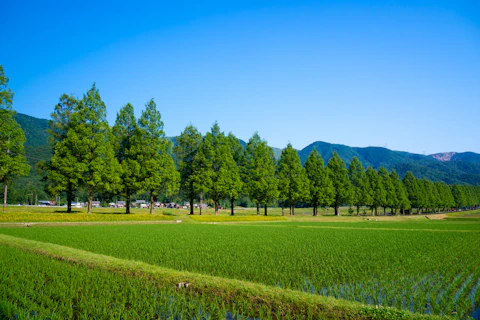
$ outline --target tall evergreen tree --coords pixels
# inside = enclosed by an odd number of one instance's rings
[[[207,133],[205,139],[209,141],[213,148],[213,157],[211,160],[211,173],[212,183],[209,189],[209,194],[214,202],[215,210],[215,214],[218,214],[219,201],[224,198],[235,199],[241,189],[242,185],[240,178],[240,173],[233,158],[229,141],[221,130],[216,121],[211,129],[211,131]],[[233,213],[233,201],[231,201]]]
[[[0,67],[0,181],[4,186],[3,213],[6,209],[8,190],[8,186],[16,176],[24,176],[28,175],[30,168],[26,161],[25,153],[24,149],[25,137],[24,133],[20,126],[13,117],[14,113],[12,106],[13,100],[13,93],[8,87],[8,79],[5,75],[2,64]]]
[[[352,160],[349,166],[348,173],[350,181],[352,188],[352,203],[356,206],[357,216],[358,216],[360,211],[360,207],[364,205],[369,202],[367,188],[367,180],[366,176],[365,171],[361,163],[355,155]]]
[[[118,188],[120,184],[120,176],[119,178],[120,167],[115,157],[114,151],[111,142],[113,139],[110,129],[106,120],[106,108],[104,102],[102,101],[98,90],[94,84],[90,90],[85,94],[72,115],[72,125],[68,134],[67,143],[71,148],[68,152],[75,157],[81,172],[81,177],[80,182],[87,192],[88,198],[88,213],[92,213],[92,204],[95,193],[107,190],[112,190]]]
[[[142,187],[149,195],[150,209],[150,214],[154,214],[155,201],[155,197],[162,193],[168,196],[178,192],[180,181],[180,175],[175,166],[172,156],[172,143],[166,139],[163,129],[163,124],[160,113],[157,109],[154,101],[152,98],[146,105],[138,122],[139,133],[140,140],[138,144],[141,148],[138,158],[141,168],[140,174]]]
[[[212,160],[214,156],[214,150],[210,140],[203,138],[201,143],[199,147],[193,163],[193,171],[190,177],[194,188],[199,195],[200,203],[200,215],[202,214],[203,200],[203,195],[208,193],[212,185]]]
[[[340,216],[340,210],[339,212],[340,205],[345,204],[350,202],[352,193],[351,186],[348,175],[348,171],[344,162],[338,155],[337,151],[334,151],[331,158],[328,163],[327,167],[329,170],[329,175],[332,181],[334,193],[334,199],[332,204],[335,211],[335,215]]]
[[[462,208],[466,206],[467,204],[467,200],[465,194],[465,192],[463,186],[456,184],[454,184],[451,188],[453,197],[455,202],[455,206],[457,210]]]
[[[450,187],[443,182],[438,182],[438,181],[434,183],[438,195],[439,201],[439,207],[444,211],[448,209],[446,208],[450,208],[454,207],[455,203],[454,199],[452,195]]]
[[[304,166],[309,186],[309,200],[313,207],[313,214],[314,216],[318,215],[318,205],[326,206],[332,203],[334,194],[332,182],[330,179],[327,168],[324,166],[324,162],[321,156],[315,148],[314,148],[307,159]]]
[[[238,198],[243,189],[244,184],[242,179],[241,179],[244,168],[245,161],[244,154],[244,149],[241,144],[239,139],[230,132],[226,138],[229,146],[229,152],[231,152],[234,161],[232,164],[229,160],[227,163],[226,170],[231,166],[231,172],[227,172],[226,178],[230,177],[230,179],[235,183],[229,183],[227,187],[227,197],[229,198],[231,207],[231,215],[234,215],[234,203]]]
[[[249,140],[245,149],[245,168],[243,172],[244,188],[245,192],[256,202],[258,216],[260,203],[264,203],[264,215],[268,215],[267,211],[268,203],[278,197],[278,181],[275,175],[276,173],[276,162],[272,148],[268,146],[267,142],[261,139],[257,132],[249,139]]]
[[[407,195],[412,207],[418,208],[417,209],[417,213],[418,213],[421,201],[420,196],[421,198],[421,193],[417,180],[411,171],[408,171],[403,179],[403,183],[407,192]]]
[[[46,176],[47,189],[51,194],[58,195],[63,192],[66,192],[67,206],[67,211],[69,214],[72,210],[71,206],[74,196],[78,189],[81,169],[77,167],[78,165],[75,155],[69,152],[70,147],[67,140],[69,131],[72,126],[71,117],[75,110],[78,106],[79,102],[76,98],[71,95],[63,94],[60,98],[59,102],[55,107],[54,111],[51,115],[51,119],[48,124],[47,132],[49,135],[49,141],[52,147],[53,153],[52,157],[49,161],[40,163],[39,166],[45,172]]]
[[[378,173],[378,172],[371,167],[368,167],[366,173],[368,184],[368,188],[370,196],[369,197],[370,201],[369,205],[372,211],[372,215],[378,215],[377,210],[379,206],[386,202],[386,192],[383,183],[382,177]]]
[[[307,199],[309,192],[309,184],[304,170],[302,167],[300,159],[297,152],[290,143],[282,151],[281,157],[278,164],[278,176],[280,197],[288,203],[290,207],[290,215],[294,215],[294,207],[296,202]]]
[[[396,192],[395,187],[387,170],[385,167],[381,166],[379,169],[378,174],[380,175],[385,192],[385,195],[384,202],[380,204],[383,208],[383,213],[385,216],[386,212],[386,208],[388,207],[393,211],[395,205],[398,201]]]
[[[408,199],[407,191],[406,190],[396,171],[393,168],[390,174],[390,177],[395,189],[396,197],[393,199],[397,201],[393,204],[395,214],[397,214],[397,209],[401,209],[400,210],[402,214],[407,210],[410,209],[410,202]]]
[[[197,129],[197,128],[190,124],[190,125],[186,127],[179,137],[177,137],[177,144],[174,149],[178,168],[180,173],[180,190],[188,199],[190,203],[190,214],[194,215],[194,203],[197,193],[197,188],[195,184],[195,180],[190,178],[194,173],[195,168],[194,164],[198,149],[202,141],[202,136]]]
[[[134,113],[134,107],[128,102],[117,114],[116,120],[112,130],[114,138],[114,144],[115,156],[121,168],[120,172],[121,185],[119,192],[125,197],[126,203],[126,213],[129,214],[131,205],[131,197],[142,188],[141,165],[139,158],[143,148],[143,142]]]
[[[440,206],[439,203],[440,202],[438,193],[436,188],[433,182],[429,180],[425,179],[422,179],[421,182],[425,191],[425,206],[428,210],[429,211],[435,213],[437,208]]]

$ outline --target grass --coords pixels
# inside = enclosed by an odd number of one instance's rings
[[[128,261],[141,261],[149,265],[224,279],[234,279],[299,292],[307,292],[314,296],[326,296],[422,313],[467,315],[480,301],[480,240],[478,223],[449,221],[423,221],[399,222],[362,221],[348,223],[342,222],[278,222],[274,224],[257,223],[217,225],[203,224],[97,226],[52,228],[54,227],[10,229],[0,229],[1,233],[45,243],[55,243],[62,246]]]
[[[311,213],[311,208],[304,208],[296,209],[295,216],[290,216],[287,209],[284,214],[286,215],[282,216],[281,208],[269,208],[268,216],[264,216],[262,210],[260,215],[256,215],[256,208],[238,208],[235,212],[235,216],[230,216],[230,210],[220,210],[219,215],[215,215],[213,209],[202,210],[201,217],[197,208],[195,214],[190,217],[188,209],[177,209],[157,208],[152,216],[148,209],[132,208],[130,214],[124,214],[124,209],[110,208],[94,208],[92,214],[88,214],[85,208],[75,208],[72,213],[67,213],[65,208],[59,207],[15,206],[9,206],[6,213],[0,213],[0,223],[29,223],[42,222],[46,223],[65,222],[122,222],[175,220],[179,219],[185,222],[213,222],[278,221],[282,220],[295,221],[361,221],[372,218],[371,216],[352,216],[348,214],[348,208],[341,208],[341,217],[334,216],[332,209],[323,209],[319,211],[319,216],[313,217]],[[421,215],[412,215],[410,216],[378,216],[373,218],[377,220],[388,221],[426,219]]]
[[[161,318],[180,317],[185,319],[200,318],[207,314],[207,318],[225,318],[229,315],[238,319],[249,317],[292,319],[343,319],[347,318],[364,319],[419,319],[425,316],[387,308],[368,307],[358,303],[325,297],[248,282],[172,270],[140,262],[116,258],[62,246],[0,235],[0,245],[5,247],[0,251],[0,268],[10,276],[0,279],[0,293],[4,300],[0,307],[0,314],[6,317],[25,318],[41,316],[53,319],[60,318],[90,318],[94,317],[109,318]],[[189,283],[188,288],[178,290],[174,289],[178,283]],[[18,249],[44,255],[38,257],[18,250]],[[5,290],[5,285],[11,285],[10,290]],[[51,257],[56,260],[48,260],[45,256]],[[39,273],[40,277],[32,276]],[[103,290],[106,286],[110,290]]]
[[[132,287],[132,291],[117,291],[119,304],[91,294],[76,294],[84,303],[79,309],[104,310],[101,318],[119,315],[111,305],[117,306],[133,318],[151,318],[151,312],[159,308],[183,318],[203,318],[198,314],[207,310],[213,318],[243,317],[282,318],[380,318],[417,317],[421,314],[450,315],[463,318],[480,305],[480,225],[478,218],[480,210],[428,216],[446,218],[442,220],[428,220],[423,215],[360,217],[348,215],[347,208],[342,208],[342,216],[337,217],[327,210],[317,217],[311,216],[311,209],[297,209],[294,216],[282,216],[280,208],[269,209],[269,216],[256,215],[256,209],[238,209],[232,217],[229,210],[221,210],[218,216],[210,209],[191,216],[183,209],[157,209],[153,216],[145,209],[133,209],[130,215],[123,214],[117,209],[95,209],[93,214],[87,214],[83,208],[69,215],[62,208],[42,207],[8,207],[8,213],[0,213],[0,270],[15,270],[41,260],[49,279],[56,278],[57,287],[72,292],[65,277],[80,277],[92,285],[103,280],[124,283],[117,276],[125,278],[125,287]],[[14,285],[0,282],[0,318],[32,317],[31,312],[55,319],[52,310],[66,309],[59,318],[69,318],[75,303],[60,293],[53,286],[37,297],[38,290],[28,289],[17,285],[15,290],[6,289]],[[142,286],[172,298],[151,300]],[[186,281],[195,284],[188,290],[176,291],[174,284]],[[131,302],[133,291],[143,301],[149,301],[149,307]],[[10,225],[23,226],[22,222],[29,222],[32,228],[1,228]],[[88,281],[88,270],[104,272]],[[18,284],[30,277],[16,273],[9,278],[18,277]],[[57,269],[71,270],[72,265],[76,271],[67,275]],[[157,224],[181,219],[182,224]],[[85,318],[99,317],[99,313],[86,313]],[[5,245],[14,246],[15,250],[4,253]],[[148,310],[135,316],[137,308]],[[46,309],[35,299],[45,301]],[[94,303],[99,299],[105,303],[98,306]],[[27,301],[36,307],[30,311]],[[26,274],[35,272],[27,267]],[[66,226],[69,222],[80,226]]]
[[[448,213],[447,215],[447,219],[452,220],[469,220],[480,221],[480,209],[477,210],[465,211],[464,211]]]

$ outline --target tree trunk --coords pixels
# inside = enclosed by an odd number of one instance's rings
[[[264,203],[264,216],[267,216],[267,203]]]
[[[202,215],[203,198],[203,192],[201,191],[199,195],[200,201],[200,207],[199,214]]]
[[[215,215],[218,215],[218,200],[215,200]]]
[[[93,197],[93,190],[89,190],[88,200],[87,211],[90,215],[92,213]]]
[[[150,194],[150,214],[154,214],[154,204],[155,206],[154,200],[153,191],[151,191]]]
[[[313,209],[313,216],[316,216],[316,207],[314,204]]]
[[[231,202],[231,216],[235,215],[234,214],[234,200],[232,197]]]
[[[129,195],[127,195],[126,200],[126,214],[130,214],[130,208],[131,200]]]
[[[71,183],[68,184],[67,195],[67,213],[71,213],[72,212],[71,203],[72,205],[73,196],[73,192]]]
[[[339,205],[337,204],[336,203],[334,208],[335,210],[335,215],[338,216],[339,216]]]
[[[6,212],[7,195],[8,191],[8,186],[6,182],[4,185],[4,199],[3,208],[3,212]]]
[[[284,216],[284,206],[283,202],[281,206],[282,210],[282,216]]]
[[[386,214],[386,207],[383,207],[384,217]]]
[[[374,209],[375,213],[375,216],[378,216],[378,208],[376,205]]]
[[[258,201],[256,204],[257,211],[257,215],[259,215],[259,207],[260,205]]]
[[[189,199],[190,207],[190,215],[193,215],[194,214],[193,203],[193,198],[191,198]]]
[[[360,205],[358,205],[356,206],[357,210],[357,216],[359,216],[360,209]]]
[[[291,204],[290,207],[290,215],[292,215],[293,217],[294,213],[294,204]]]

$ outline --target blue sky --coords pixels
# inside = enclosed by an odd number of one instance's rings
[[[95,81],[107,108],[109,123],[113,124],[118,110],[128,102],[132,103],[138,116],[148,100],[153,97],[162,115],[167,136],[178,135],[190,122],[205,134],[216,119],[222,129],[246,141],[256,131],[273,146],[283,148],[289,141],[298,150],[317,140],[354,146],[385,146],[390,149],[421,153],[480,151],[480,2],[474,1],[201,1],[106,2],[99,4],[94,1],[8,1],[0,13],[1,40],[0,60],[10,81],[9,86],[15,92],[14,107],[18,112],[48,119],[62,92],[81,97]]]

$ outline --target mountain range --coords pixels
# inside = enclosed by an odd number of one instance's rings
[[[480,185],[480,154],[469,152],[460,153],[454,152],[448,152],[429,155],[423,155],[399,151],[394,151],[381,147],[352,147],[344,145],[317,141],[297,152],[303,164],[314,147],[320,153],[326,164],[335,150],[348,166],[355,155],[366,169],[369,165],[376,169],[383,166],[390,170],[395,169],[401,178],[410,170],[418,178],[425,178],[435,181],[443,181],[449,184],[458,183],[464,183],[476,185]],[[28,160],[31,165],[35,165],[39,160],[48,160],[51,154],[50,148],[47,141],[48,137],[46,130],[49,120],[35,118],[18,112],[15,117],[25,133],[26,139],[25,147]],[[275,156],[280,159],[281,149],[273,148]],[[176,143],[176,137],[171,137],[172,142]],[[240,142],[245,146],[245,141]]]

